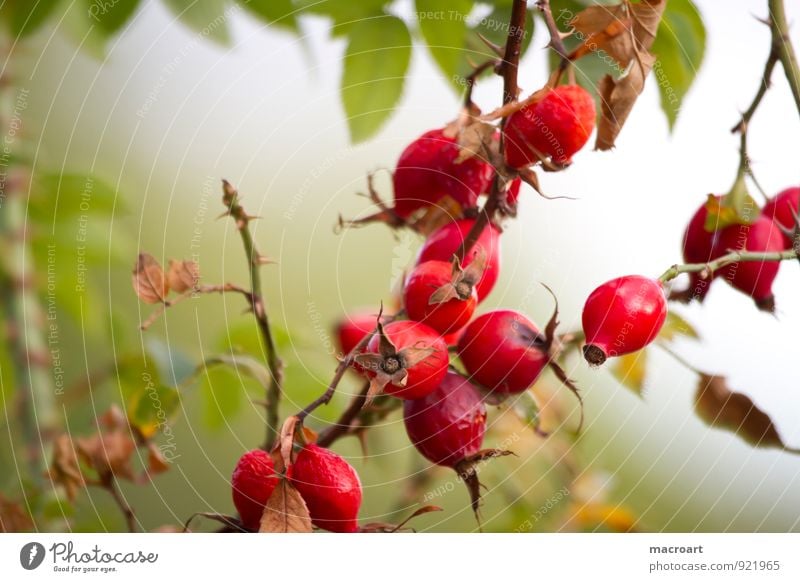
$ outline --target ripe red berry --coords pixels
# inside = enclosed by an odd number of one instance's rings
[[[776,261],[751,262],[743,261],[726,266],[720,269],[719,275],[735,288],[751,296],[755,301],[759,309],[770,312],[774,311],[774,296],[772,292],[772,284],[778,272],[780,263]],[[752,225],[734,225],[727,227],[720,232],[719,248],[723,250],[767,252],[781,251],[784,247],[784,238],[774,222],[762,214]]]
[[[716,228],[712,231],[706,230],[706,223],[708,215],[707,202],[704,202],[696,211],[686,228],[683,239],[683,258],[686,263],[706,263],[720,256],[717,244],[719,237],[719,232]],[[690,285],[689,290],[691,294],[690,298],[702,302],[709,290],[713,278],[703,278],[697,273],[690,273]]]
[[[462,270],[458,263],[449,263],[441,261],[428,261],[415,267],[406,280],[403,291],[403,302],[409,318],[426,324],[444,336],[464,327],[470,320],[478,302],[475,284],[481,274],[471,274]]]
[[[417,260],[417,265],[432,260],[449,262],[457,251],[475,222],[473,219],[464,219],[447,223],[429,235],[426,241],[420,250]],[[479,301],[485,299],[493,288],[499,275],[500,253],[500,232],[492,225],[484,229],[481,235],[471,250],[464,259],[463,267],[467,268],[476,257],[482,256],[481,251],[485,254],[485,271],[476,286]]]
[[[467,326],[458,344],[459,356],[472,380],[498,395],[518,393],[523,391],[533,384],[550,360],[545,338],[531,321],[520,313],[509,310],[499,310],[484,314],[473,321]]]
[[[481,449],[486,427],[486,408],[477,390],[470,382],[454,372],[448,372],[439,387],[426,397],[404,402],[404,419],[406,430],[411,441],[420,453],[431,462],[440,466],[455,467],[459,462],[476,453]]]
[[[793,187],[784,190],[771,199],[763,208],[763,215],[771,219],[785,231],[793,233],[796,226],[796,221],[795,217],[798,211],[798,206],[800,206],[800,187]],[[789,249],[793,248],[793,239],[784,232],[784,248]]]
[[[307,444],[297,455],[293,464],[288,468],[287,475],[306,503],[313,524],[328,531],[342,533],[356,532],[358,528],[358,514],[362,500],[362,489],[358,475],[353,467],[338,454],[314,444]]]
[[[247,529],[258,531],[263,510],[279,480],[275,474],[273,461],[270,455],[262,450],[253,450],[244,454],[237,463],[231,478],[233,501],[243,524]]]
[[[631,275],[617,278],[604,283],[593,291],[587,299],[583,310],[582,319],[586,342],[583,350],[585,359],[592,365],[600,365],[609,357],[618,356],[640,350],[654,340],[664,323],[667,312],[667,306],[663,288],[659,281],[641,276]]]
[[[570,164],[572,156],[586,144],[594,128],[596,115],[594,99],[586,90],[577,85],[563,85],[550,90],[536,102],[526,106],[508,117],[504,128],[505,150],[505,159],[508,165],[514,168],[520,168],[528,166],[539,161],[541,155],[551,158],[553,162],[562,165]]]
[[[463,208],[470,208],[475,206],[480,195],[488,191],[494,172],[492,166],[481,158],[481,152],[463,161],[457,161],[461,150],[454,137],[445,136],[443,129],[436,129],[427,132],[408,145],[399,158],[393,177],[395,206],[394,210],[400,217],[407,218],[421,208],[439,203],[445,196],[449,196]]]
[[[355,346],[369,333],[375,329],[377,320],[377,311],[364,310],[355,312],[344,317],[336,326],[335,331],[338,346],[342,355],[350,353]]]
[[[449,356],[446,344],[440,334],[425,324],[413,321],[404,320],[392,322],[381,327],[382,333],[374,335],[367,346],[366,352],[357,356],[356,361],[382,392],[404,399],[420,398],[430,393],[440,384],[446,373],[449,362]]]

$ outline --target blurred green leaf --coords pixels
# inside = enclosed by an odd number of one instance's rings
[[[667,4],[651,51],[658,57],[653,69],[653,80],[658,84],[661,101],[661,107],[666,116],[671,130],[676,122],[684,97],[690,88],[702,63],[705,51],[706,31],[700,14],[691,0],[670,0]]]
[[[196,32],[202,37],[210,39],[222,44],[228,43],[229,39],[227,4],[226,0],[162,0],[178,17],[181,22]]]
[[[179,386],[195,374],[196,366],[189,356],[180,349],[165,342],[157,336],[151,335],[145,339],[145,346],[150,357],[159,371],[159,376],[164,379],[164,382],[172,386]]]
[[[34,32],[50,15],[61,0],[6,0],[0,4],[0,21],[15,38],[24,37]]]
[[[203,419],[209,428],[218,429],[240,412],[247,388],[261,388],[259,384],[246,377],[237,374],[235,370],[227,367],[217,366],[206,369],[202,379],[201,390],[203,405]]]
[[[464,52],[464,66],[467,57],[474,61],[480,58],[484,59],[497,58],[494,54],[478,36],[480,34],[495,44],[504,47],[508,33],[508,25],[511,14],[511,2],[498,3],[497,7],[488,15],[478,21],[477,25],[467,31],[466,46],[468,50]],[[533,11],[529,9],[526,13],[525,27],[521,54],[524,55],[531,43],[534,33],[534,24]],[[461,72],[469,72],[463,68]]]
[[[129,422],[140,430],[146,438],[152,437],[164,426],[172,420],[178,411],[180,404],[179,392],[176,388],[154,383],[143,383],[143,388],[126,404],[126,408]]]
[[[473,0],[415,0],[415,9],[420,31],[431,55],[442,72],[449,81],[455,82],[463,71],[461,66],[467,39],[468,24],[467,19],[474,6]]]
[[[341,94],[352,140],[355,144],[374,136],[390,115],[400,99],[411,54],[411,39],[404,21],[392,16],[385,16],[377,20],[363,21],[353,26],[349,34],[349,41],[345,56],[341,85]]]
[[[630,389],[639,396],[641,396],[645,386],[647,367],[647,350],[640,350],[640,351],[624,355],[614,358],[610,367],[610,371],[614,377],[618,379],[624,386]]]
[[[337,0],[299,0],[294,3],[301,12],[329,17],[333,20],[331,30],[333,37],[341,37],[350,33],[351,28],[364,20],[383,16],[383,6],[390,4],[389,0],[360,0],[356,2]]]
[[[243,373],[256,381],[263,387],[268,386],[271,378],[269,371],[266,366],[256,359],[246,355],[241,354],[237,355],[226,355],[225,354],[212,356],[204,361],[207,368],[219,365],[225,365],[236,371],[238,375]]]
[[[268,24],[286,28],[292,31],[298,31],[296,9],[291,0],[238,0],[243,7],[263,21]]]
[[[114,187],[94,175],[67,173],[63,174],[45,173],[36,176],[30,198],[29,212],[32,219],[49,224],[60,221],[71,220],[80,215],[88,216],[95,215],[110,216],[116,204],[116,212],[124,210],[124,203]]]
[[[111,36],[120,30],[136,12],[141,0],[84,0],[86,7],[87,17],[101,29],[107,36]]]

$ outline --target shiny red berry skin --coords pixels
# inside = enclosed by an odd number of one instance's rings
[[[273,460],[269,454],[262,450],[253,450],[244,454],[237,463],[231,478],[233,501],[243,524],[246,528],[255,531],[259,529],[261,517],[268,499],[278,483],[278,479],[275,473]]]
[[[798,207],[800,204],[800,187],[792,187],[784,190],[771,199],[763,208],[762,214],[771,219],[777,224],[793,233],[796,224],[795,216],[798,211]],[[784,249],[791,249],[793,245],[792,237],[782,233],[784,238]]]
[[[760,309],[770,312],[774,310],[774,297],[772,291],[772,284],[779,270],[780,262],[776,261],[755,262],[742,261],[722,268],[719,272],[719,277],[725,280],[735,288],[752,297]],[[721,230],[719,244],[720,249],[738,251],[774,252],[784,250],[784,237],[772,220],[762,214],[752,225],[733,225]]]
[[[533,323],[522,314],[511,310],[500,310],[487,313],[478,317],[467,326],[458,344],[458,353],[461,360],[473,381],[496,394],[502,395],[522,392],[532,385],[549,362],[549,356],[545,347],[545,339]]]
[[[404,320],[392,322],[384,326],[384,332],[398,352],[408,349],[432,349],[431,354],[407,368],[405,361],[399,363],[408,373],[405,386],[397,386],[391,383],[385,386],[384,392],[393,396],[403,399],[413,399],[423,397],[435,390],[445,376],[449,363],[449,354],[444,340],[439,333],[427,325],[416,321]],[[367,347],[367,352],[378,353],[380,346],[380,337],[376,334],[370,341]],[[365,370],[366,375],[375,376],[374,372],[370,370]]]
[[[572,156],[586,144],[594,129],[596,114],[594,99],[586,90],[577,85],[563,85],[550,90],[540,99],[509,116],[504,129],[505,147],[505,159],[508,165],[514,168],[521,168],[531,165],[539,160],[535,150],[562,165],[570,163]]]
[[[436,465],[454,467],[462,460],[480,451],[486,428],[486,409],[478,391],[470,382],[454,372],[449,372],[436,391],[423,398],[404,402],[404,422],[409,439],[423,456]]]
[[[587,299],[583,310],[582,319],[586,342],[584,349],[584,356],[591,365],[600,365],[609,357],[618,356],[640,350],[654,340],[664,323],[667,313],[667,305],[663,287],[659,281],[638,275],[629,275],[610,280],[594,290]]]
[[[354,468],[336,453],[312,443],[303,447],[297,455],[293,464],[288,468],[287,475],[306,503],[313,524],[328,531],[340,533],[348,533],[358,531],[358,514],[362,500],[362,489],[359,477]]]
[[[431,233],[420,250],[417,260],[417,265],[432,260],[449,262],[457,251],[470,230],[475,223],[474,219],[463,219],[448,223]],[[500,233],[495,226],[491,226],[484,229],[481,235],[473,248],[464,259],[462,266],[466,267],[471,264],[480,248],[486,255],[486,269],[476,286],[479,301],[483,301],[489,294],[493,288],[499,275],[500,257]]]
[[[335,329],[338,348],[343,355],[350,353],[355,346],[369,333],[375,329],[377,322],[377,311],[364,310],[355,312],[346,316],[337,324]]]
[[[476,206],[478,197],[489,190],[494,171],[491,165],[481,158],[481,153],[456,163],[460,150],[455,138],[444,136],[444,129],[435,129],[425,133],[407,146],[400,156],[393,176],[394,192],[394,210],[401,218],[407,218],[421,208],[439,203],[446,196],[450,196],[463,208],[471,208]]]
[[[446,335],[462,328],[469,322],[477,306],[478,298],[476,289],[470,286],[456,285],[460,295],[441,303],[430,303],[431,295],[440,288],[451,284],[453,267],[451,263],[440,261],[429,261],[416,266],[411,272],[406,280],[403,291],[403,302],[409,319],[427,324],[441,335]]]
[[[684,233],[682,250],[684,262],[689,263],[706,263],[716,258],[721,254],[718,248],[719,231],[708,232],[705,227],[708,214],[706,201],[697,210],[690,221]],[[704,278],[696,273],[689,273],[691,298],[702,302],[706,295],[713,279],[718,273],[709,278]]]

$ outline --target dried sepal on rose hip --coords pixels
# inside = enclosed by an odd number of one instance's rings
[[[586,343],[583,349],[585,359],[593,366],[602,365],[608,357],[618,356],[638,351],[652,342],[661,330],[667,315],[667,305],[663,287],[661,281],[638,275],[630,275],[613,279],[601,285],[592,292],[585,303],[582,315],[582,320]]]
[[[428,236],[419,253],[416,264],[420,265],[429,261],[441,261],[448,262],[457,252],[475,223],[475,219],[463,219],[449,222],[437,229]],[[473,247],[473,252],[468,253],[463,262],[462,267],[467,269],[474,260],[480,256],[484,257],[485,265],[482,275],[475,285],[479,302],[486,298],[493,288],[499,275],[500,255],[500,230],[493,224],[484,229]]]
[[[434,390],[443,379],[449,364],[449,357],[446,344],[440,334],[425,324],[413,321],[403,320],[386,324],[378,323],[378,331],[370,340],[364,353],[356,355],[355,364],[371,380],[366,402],[383,393],[404,399],[420,398]]]
[[[475,386],[456,372],[448,371],[443,381],[434,391],[422,398],[406,401],[404,405],[404,422],[409,439],[423,456],[434,464],[455,469],[467,486],[470,494],[472,507],[477,516],[480,499],[480,485],[476,468],[477,464],[491,458],[511,454],[509,450],[481,449],[485,435],[487,413],[482,397]]]
[[[403,303],[410,319],[424,323],[443,335],[453,333],[464,327],[470,320],[478,304],[476,285],[481,279],[486,267],[486,256],[482,249],[477,252],[478,256],[464,269],[456,256],[448,263],[441,261],[429,261],[415,267],[406,280],[403,291]]]

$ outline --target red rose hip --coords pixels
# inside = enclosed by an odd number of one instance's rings
[[[629,275],[610,280],[594,290],[587,299],[582,314],[583,329],[586,337],[586,344],[583,349],[585,359],[592,365],[600,365],[608,358],[638,351],[653,341],[663,325],[667,312],[667,305],[662,285],[659,281],[638,275]]]
[[[784,249],[789,249],[793,248],[793,237],[788,235],[786,232],[793,233],[796,226],[796,216],[800,202],[800,187],[792,187],[784,190],[771,199],[764,207],[762,214],[772,220],[783,230],[784,244]]]
[[[365,353],[356,356],[356,362],[373,383],[371,394],[383,392],[404,399],[421,398],[434,391],[446,374],[449,363],[449,356],[446,343],[439,333],[427,325],[419,322],[403,320],[379,326],[380,332],[371,338]]]
[[[505,159],[510,167],[519,168],[528,166],[539,161],[541,155],[551,158],[553,162],[562,165],[569,164],[573,155],[585,145],[594,129],[596,114],[594,99],[586,90],[577,85],[564,85],[549,90],[537,101],[524,107],[508,117],[504,128],[505,150]]]
[[[269,454],[262,450],[253,450],[244,454],[237,463],[231,478],[233,502],[245,528],[255,531],[259,529],[261,517],[267,502],[278,482],[278,478],[275,473],[273,460]]]
[[[458,331],[468,323],[477,306],[478,300],[475,284],[483,273],[462,270],[457,261],[450,263],[439,261],[428,261],[415,267],[406,280],[403,291],[403,302],[409,318],[426,324],[441,334],[445,335]]]
[[[477,389],[467,380],[454,372],[448,372],[438,388],[424,398],[404,402],[404,421],[407,433],[412,443],[423,456],[436,465],[451,467],[455,468],[462,460],[477,453],[481,449],[486,427],[486,409]]]
[[[426,241],[420,250],[417,260],[417,265],[432,260],[449,262],[456,253],[472,227],[475,223],[475,219],[464,219],[447,223],[429,235]],[[500,233],[494,225],[485,228],[473,247],[464,259],[463,267],[468,268],[477,256],[485,256],[485,269],[482,276],[476,284],[476,288],[479,301],[485,299],[493,288],[499,275],[500,253]]]
[[[377,312],[365,310],[347,315],[337,323],[335,330],[337,342],[340,352],[344,355],[349,354],[364,337],[375,329],[377,320]]]
[[[722,254],[717,244],[720,236],[717,226],[711,231],[706,228],[708,218],[707,201],[696,210],[684,233],[682,249],[683,258],[686,263],[706,263],[716,258]],[[695,299],[702,302],[707,294],[714,276],[707,278],[703,278],[697,273],[690,273],[690,294],[689,299]]]
[[[288,477],[307,505],[312,522],[316,526],[332,532],[344,533],[355,532],[358,528],[358,514],[362,500],[362,489],[358,475],[353,467],[338,454],[314,444],[307,444],[298,453],[293,464],[289,467],[287,473]]]
[[[780,261],[742,261],[723,267],[719,272],[719,277],[723,278],[733,287],[752,297],[759,309],[773,313],[775,306],[774,296],[772,292],[772,284],[779,270]],[[725,251],[736,251],[775,252],[784,250],[784,237],[774,222],[762,214],[752,225],[732,225],[722,230],[720,234],[719,247]]]
[[[463,208],[470,208],[475,206],[480,195],[488,191],[494,172],[492,166],[481,158],[481,152],[462,161],[457,161],[461,150],[454,137],[446,136],[443,129],[436,129],[427,132],[408,145],[399,158],[393,177],[395,213],[403,218],[407,218],[423,207],[438,204],[445,196],[449,196]]]
[[[545,337],[528,318],[517,312],[509,310],[498,310],[483,315],[477,318],[467,326],[458,344],[458,353],[461,360],[473,381],[496,394],[502,395],[522,392],[534,383],[550,360]]]

